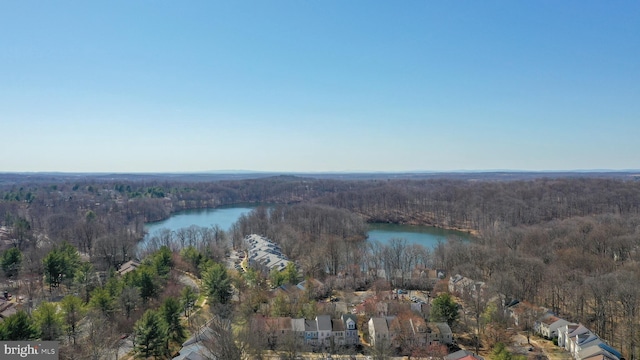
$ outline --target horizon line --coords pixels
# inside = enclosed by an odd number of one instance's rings
[[[640,169],[573,169],[551,170],[532,170],[510,169],[482,169],[472,170],[468,169],[448,170],[400,170],[396,171],[388,170],[347,170],[317,171],[313,170],[307,171],[255,170],[217,170],[195,171],[143,171],[139,172],[123,171],[0,171],[0,174],[61,174],[74,175],[96,174],[103,175],[114,174],[147,175],[152,174],[185,175],[200,175],[223,174],[227,175],[240,174],[244,175],[247,174],[436,174],[459,173],[627,173],[640,172]]]

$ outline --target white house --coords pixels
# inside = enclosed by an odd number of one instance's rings
[[[558,329],[566,325],[571,324],[571,322],[565,320],[549,314],[544,317],[535,323],[534,328],[535,331],[542,336],[551,339],[558,337]]]
[[[622,357],[620,353],[612,348],[604,344],[600,344],[596,346],[591,346],[584,349],[578,352],[577,360],[582,360],[591,359],[597,357],[603,360],[620,360]]]
[[[603,341],[596,335],[589,331],[590,332],[582,334],[570,339],[570,342],[572,349],[571,353],[573,357],[579,360],[579,352],[587,348],[595,346],[603,343]]]

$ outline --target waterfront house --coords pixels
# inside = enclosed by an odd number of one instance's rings
[[[133,260],[130,260],[121,265],[117,272],[120,276],[124,276],[125,274],[133,271],[138,267],[140,266],[140,263]]]

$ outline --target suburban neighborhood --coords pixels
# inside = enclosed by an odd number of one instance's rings
[[[431,321],[430,311],[431,303],[436,295],[418,291],[396,289],[382,292],[362,291],[348,303],[336,296],[336,292],[326,292],[325,284],[315,279],[306,279],[295,285],[280,285],[271,290],[274,297],[284,297],[289,303],[304,301],[310,283],[315,295],[325,299],[320,308],[329,312],[310,318],[277,317],[261,315],[252,316],[250,326],[251,332],[263,341],[266,348],[274,351],[285,348],[295,348],[295,353],[304,358],[306,354],[330,354],[337,358],[342,354],[365,354],[364,348],[384,348],[387,354],[419,356],[420,352],[411,349],[433,349],[440,344],[445,353],[441,355],[447,360],[459,360],[484,359],[472,347],[462,350],[450,325],[445,322]],[[547,310],[528,303],[512,300],[506,303],[504,298],[496,294],[491,301],[502,301],[506,317],[517,327],[556,344],[575,360],[622,360],[621,353],[606,344],[585,327],[555,316]],[[249,265],[270,271],[282,271],[289,263],[275,242],[253,233],[245,238]],[[443,270],[427,269],[421,272],[428,275],[426,282],[442,284],[448,293],[453,294],[462,303],[467,299],[487,298],[490,294],[484,282],[471,279],[459,274],[445,278]],[[183,346],[193,353],[196,341],[190,338]],[[244,271],[244,267],[235,265],[236,270]],[[176,359],[184,359],[182,350]],[[522,326],[530,321],[530,325]]]

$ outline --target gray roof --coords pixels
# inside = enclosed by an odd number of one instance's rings
[[[375,317],[371,319],[376,334],[388,334],[389,332],[386,318]]]
[[[181,349],[179,355],[173,358],[173,360],[206,360],[211,359],[216,357],[206,348],[199,343],[195,343],[190,345],[187,347]]]
[[[317,332],[318,330],[317,324],[315,320],[305,320],[305,331],[310,332],[314,331]]]
[[[570,332],[568,335],[569,338],[572,338],[576,336],[581,334],[590,333],[590,330],[585,327],[584,327],[581,323],[577,328]]]
[[[198,343],[202,341],[207,341],[212,339],[213,337],[213,331],[209,326],[205,326],[195,332],[192,336],[183,342],[182,347],[186,347],[193,344]]]
[[[577,345],[581,347],[581,348],[585,348],[590,346],[597,345],[602,343],[602,341],[599,337],[594,334],[590,333],[586,334],[582,334],[578,335],[577,341]]]
[[[316,318],[317,323],[318,327],[318,331],[330,331],[332,330],[331,319],[330,315],[318,315]]]
[[[599,346],[590,346],[578,352],[578,355],[580,359],[586,359],[586,358],[598,355],[607,355],[608,358],[615,358],[617,357]]]
[[[347,320],[347,319],[351,319],[353,321],[357,324],[357,318],[355,314],[343,314],[341,317],[343,322],[346,324]]]
[[[305,330],[305,318],[295,319],[296,318],[292,319],[292,331],[297,332],[304,332]]]
[[[441,335],[452,335],[452,333],[451,329],[447,323],[436,323],[434,324],[440,331]]]
[[[172,359],[175,360],[206,360],[215,358],[208,348],[202,344],[202,340],[208,342],[213,338],[213,333],[210,327],[206,326],[184,342],[178,356]]]
[[[312,286],[316,288],[320,288],[320,287],[324,286],[324,284],[318,280],[316,279],[311,279]],[[310,281],[306,280],[304,280],[297,284],[297,287],[301,289],[302,290],[306,290],[307,284]]]
[[[245,237],[245,241],[247,241],[249,246],[249,258],[248,260],[251,264],[256,263],[263,265],[271,269],[275,268],[279,270],[283,270],[289,262],[285,255],[283,255],[278,245],[275,244],[270,240],[260,235],[252,234]]]

